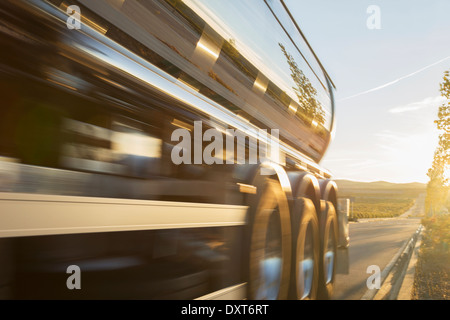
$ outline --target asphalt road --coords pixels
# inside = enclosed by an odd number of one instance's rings
[[[336,278],[336,284],[334,298],[336,300],[359,300],[367,290],[366,282],[368,277],[373,273],[366,273],[368,266],[375,265],[379,265],[381,272],[407,240],[409,240],[420,224],[421,218],[402,218],[397,218],[378,220],[363,220],[365,221],[350,224],[350,246],[348,250],[349,264],[348,274],[338,274]]]

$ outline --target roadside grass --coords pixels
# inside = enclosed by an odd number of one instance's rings
[[[415,280],[412,295],[412,299],[419,300],[450,300],[450,215],[437,216],[423,219],[422,223],[425,227],[425,231],[422,240],[422,244],[420,248],[418,261],[416,267]]]
[[[351,218],[355,219],[362,218],[389,218],[398,216],[404,213],[412,207],[415,200],[422,191],[414,190],[397,191],[397,190],[391,192],[383,190],[383,192],[374,190],[342,190],[340,193],[340,197],[345,198],[353,197],[353,215]]]

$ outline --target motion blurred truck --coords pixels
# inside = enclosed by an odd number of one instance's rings
[[[337,219],[337,188],[328,171],[319,164],[330,142],[334,125],[334,84],[311,48],[285,2],[281,0],[254,1],[226,0],[5,0],[0,2],[0,92],[2,100],[0,117],[0,298],[9,299],[330,299],[335,284],[338,245],[346,245],[344,219]]]

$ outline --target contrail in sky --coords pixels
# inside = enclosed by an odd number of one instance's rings
[[[362,95],[376,91],[392,85],[400,81],[415,75],[444,61],[450,59],[450,56],[447,57],[442,59],[434,63],[420,69],[414,72],[399,78],[395,80],[382,85],[359,93],[342,99],[338,101],[342,101],[357,97]]]

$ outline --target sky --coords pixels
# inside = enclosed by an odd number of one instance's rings
[[[431,164],[439,133],[434,123],[439,107],[443,102],[439,89],[445,70],[450,70],[450,0],[338,0],[284,0],[287,4],[309,42],[337,87],[335,95],[336,105],[336,129],[334,139],[321,164],[332,172],[335,179],[348,179],[360,181],[386,181],[399,183],[428,181],[426,173]],[[380,10],[380,29],[369,29],[366,21],[373,21],[373,11],[367,12],[370,5],[376,5]]]

